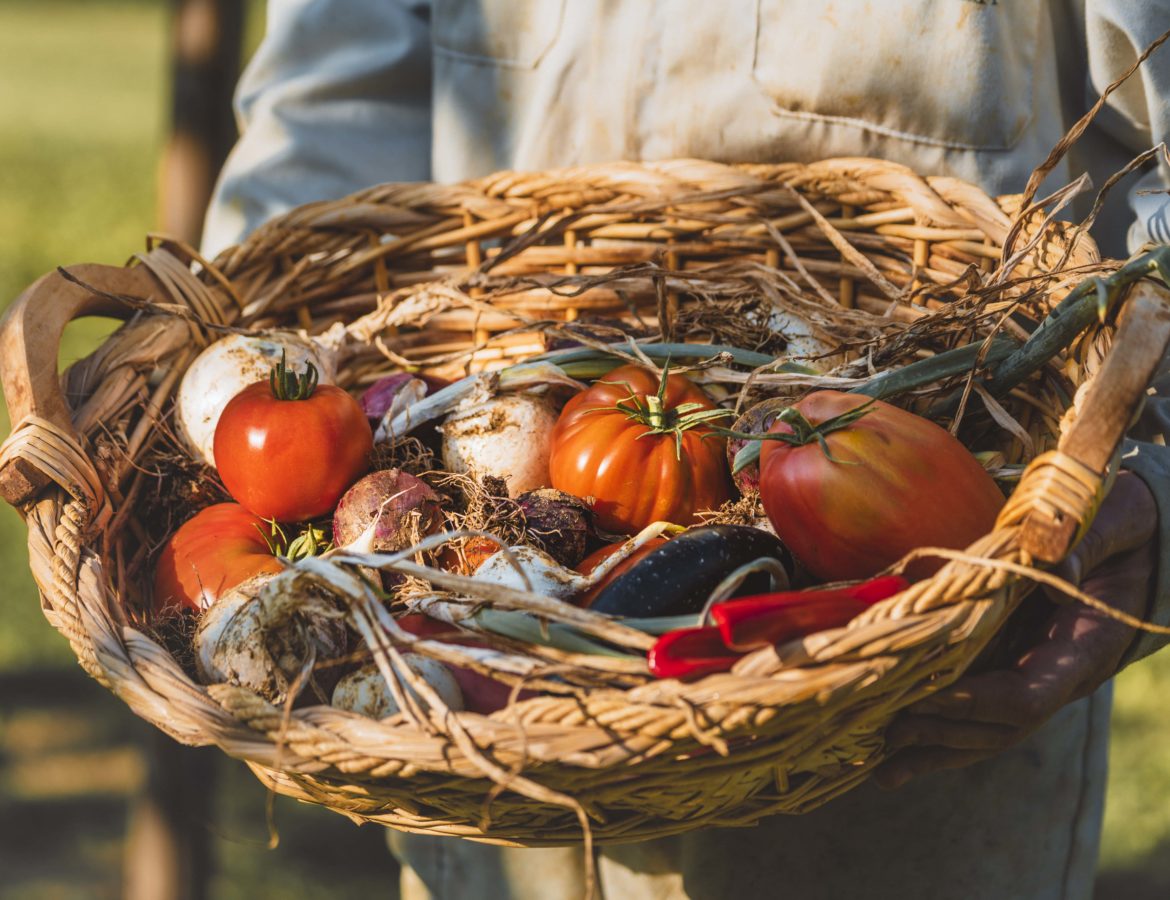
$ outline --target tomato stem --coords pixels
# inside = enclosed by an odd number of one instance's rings
[[[835,462],[845,462],[832,457],[825,437],[835,432],[847,428],[870,412],[876,400],[871,400],[853,409],[826,420],[818,425],[814,425],[795,407],[786,407],[777,414],[776,421],[783,421],[792,428],[792,432],[771,432],[759,434],[744,433],[715,425],[711,426],[714,432],[726,438],[751,441],[774,440],[798,447],[817,441],[828,460]]]
[[[280,401],[292,401],[310,399],[319,382],[319,374],[312,362],[307,361],[305,371],[300,373],[288,365],[286,351],[282,350],[281,360],[271,369],[269,381],[273,396]]]
[[[657,393],[641,395],[631,389],[630,395],[616,404],[614,408],[623,413],[630,419],[649,428],[638,439],[651,435],[673,434],[676,446],[676,458],[682,459],[682,436],[685,431],[701,426],[708,425],[716,420],[734,415],[732,410],[707,408],[700,402],[686,402],[672,408],[666,406],[667,379],[669,370],[669,357],[661,372]]]

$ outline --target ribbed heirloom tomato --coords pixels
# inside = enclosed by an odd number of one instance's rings
[[[595,520],[600,528],[616,533],[633,533],[654,521],[668,521],[683,525],[695,524],[697,512],[718,507],[733,495],[723,438],[715,436],[705,423],[724,415],[698,387],[681,375],[660,376],[636,366],[622,366],[571,399],[562,412],[553,431],[549,473],[554,487],[576,496],[594,498]]]
[[[263,518],[283,522],[299,522],[330,513],[346,490],[368,470],[373,443],[371,428],[358,402],[337,386],[317,384],[317,373],[311,362],[300,376],[286,369],[283,361],[274,368],[270,381],[253,383],[230,400],[222,412],[214,437],[214,454],[218,473],[231,496],[250,511]]]
[[[282,565],[269,547],[265,536],[268,525],[236,503],[221,503],[203,509],[179,528],[164,548],[155,570],[153,607],[156,612],[176,610],[203,611],[216,601],[220,595],[256,574],[281,572]]]
[[[947,431],[926,419],[886,403],[855,394],[827,390],[811,393],[780,417],[769,432],[786,436],[783,441],[764,439],[761,451],[760,488],[764,508],[780,539],[812,573],[825,581],[868,578],[895,562],[911,550],[920,547],[964,548],[991,530],[1005,499],[993,480],[968,450]],[[911,575],[923,576],[937,569],[941,563],[926,559],[911,568]]]

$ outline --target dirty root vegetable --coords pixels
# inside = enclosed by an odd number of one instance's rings
[[[376,664],[370,663],[348,674],[339,681],[333,692],[330,705],[376,719],[384,719],[399,713],[399,707],[389,686]],[[401,656],[408,667],[431,687],[448,708],[456,711],[464,709],[463,695],[455,678],[445,665],[420,654],[406,652]],[[403,690],[420,705],[426,707],[425,702],[411,686],[403,682]]]
[[[376,433],[376,440],[391,437],[388,433],[378,435],[379,429],[385,430],[399,416],[407,415],[412,406],[425,398],[432,392],[448,386],[450,381],[426,374],[395,373],[378,379],[361,394],[359,402]]]
[[[736,420],[731,429],[744,435],[765,433],[771,428],[779,412],[790,404],[784,400],[776,398],[769,398],[751,407]],[[727,459],[733,473],[733,480],[738,490],[743,494],[759,490],[759,465],[756,461],[736,472],[734,467],[737,455],[747,445],[752,442],[745,437],[733,437],[727,440]]]
[[[316,368],[310,363],[305,371],[297,374],[283,360],[273,368],[269,380],[248,386],[228,403],[216,428],[215,447],[219,474],[231,496],[260,517],[285,522],[303,521],[330,513],[344,492],[368,469],[372,443],[372,431],[358,403],[339,387],[318,384]]]
[[[214,437],[220,416],[230,400],[250,384],[267,379],[272,368],[285,355],[290,366],[302,368],[311,362],[318,371],[321,384],[331,384],[334,372],[324,353],[304,339],[288,332],[263,335],[232,334],[210,345],[197,356],[183,376],[177,394],[174,418],[176,430],[192,457],[211,466],[215,466]]]
[[[224,594],[204,613],[194,639],[198,675],[204,684],[229,683],[251,690],[276,705],[284,702],[295,684],[302,689],[313,680],[308,676],[315,664],[341,656],[346,650],[346,632],[342,611],[330,595],[316,589],[292,588],[290,580],[264,573],[249,579]]]
[[[713,433],[710,422],[726,417],[696,385],[679,375],[658,374],[636,366],[622,366],[571,399],[556,422],[549,465],[553,486],[576,496],[593,498],[596,526],[612,533],[631,533],[654,521],[668,521],[683,525],[694,524],[700,511],[717,508],[733,495],[725,453],[725,441]]]
[[[562,565],[574,567],[583,559],[590,530],[590,512],[588,506],[581,499],[554,489],[547,488],[523,493],[516,499],[525,517],[525,526],[529,539],[547,552]]]
[[[335,545],[351,551],[367,553],[393,553],[409,548],[426,536],[440,530],[442,523],[439,497],[424,481],[399,469],[387,469],[370,473],[359,480],[340,498],[333,517],[333,540]]]
[[[990,475],[958,440],[933,422],[883,402],[835,391],[816,391],[779,416],[770,433],[779,438],[762,441],[760,487],[764,507],[780,538],[812,574],[825,581],[853,580],[871,577],[917,547],[962,548],[990,532],[1005,499]],[[927,576],[943,564],[936,560],[921,560],[909,569],[911,577]]]
[[[556,414],[550,402],[543,397],[520,393],[499,395],[479,404],[457,408],[441,426],[443,464],[448,471],[458,474],[489,475],[505,479],[510,497],[549,485],[549,455],[552,430],[556,422]]]
[[[775,560],[788,574],[793,570],[789,553],[774,535],[749,526],[715,525],[690,529],[655,549],[600,591],[589,606],[595,612],[637,618],[679,615],[701,611],[712,593],[726,577],[742,566],[759,559]],[[770,589],[770,580],[766,573],[750,574],[741,584],[738,593],[761,593]]]
[[[475,573],[478,580],[499,584],[519,590],[530,590],[535,593],[563,600],[569,600],[588,589],[590,582],[586,577],[562,566],[552,557],[543,551],[529,545],[519,545],[510,548],[512,556],[511,561],[503,551],[497,552],[480,564]]]
[[[278,573],[283,567],[267,541],[268,525],[238,504],[220,503],[203,509],[181,526],[166,544],[156,564],[152,607],[156,614],[181,610],[200,612],[208,608],[225,592],[251,577],[263,573]]]
[[[834,344],[826,341],[810,322],[785,310],[774,309],[768,317],[767,325],[772,332],[782,334],[786,341],[784,357],[799,359],[815,359],[822,360],[825,366],[831,368],[834,360],[825,358],[841,351]]]

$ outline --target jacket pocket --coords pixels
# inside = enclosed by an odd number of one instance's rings
[[[432,11],[432,40],[435,53],[467,62],[487,66],[526,69],[534,69],[556,41],[561,31],[566,0],[434,0]]]
[[[911,141],[969,150],[1005,150],[1016,145],[1033,117],[1033,79],[1041,9],[1038,0],[830,0],[815,4],[757,0],[753,78],[770,99],[775,115],[848,126]]]

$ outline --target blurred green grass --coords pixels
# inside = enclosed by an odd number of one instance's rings
[[[0,305],[6,304],[35,279],[57,265],[78,262],[120,263],[141,247],[155,219],[155,163],[162,144],[168,88],[166,3],[123,0],[4,0],[0,18],[0,186]],[[1170,719],[1165,698],[1170,679],[1169,651],[1132,668],[1117,679],[1114,739],[1102,863],[1102,896],[1170,896]],[[41,617],[26,560],[24,527],[13,511],[0,503],[0,595],[5,601],[0,626],[0,671],[74,665],[68,646]],[[108,324],[90,321],[70,327],[59,355],[64,363],[80,358],[108,332]],[[7,413],[0,407],[0,433],[8,433]],[[248,863],[238,865],[267,866],[260,857]],[[236,893],[220,883],[224,896]]]
[[[165,3],[6,0],[0,13],[0,163],[0,304],[5,305],[38,277],[58,265],[79,262],[121,263],[144,246],[144,236],[155,220],[155,164],[163,139],[168,86]],[[67,644],[42,619],[27,564],[24,527],[12,509],[0,503],[0,596],[7,598],[0,632],[0,669],[67,664],[73,660]],[[59,356],[65,364],[85,355],[110,328],[108,323],[87,320],[69,328]],[[6,436],[9,426],[6,410],[0,410],[0,426]]]
[[[164,139],[169,100],[168,3],[157,0],[0,0],[0,309],[56,265],[84,262],[120,264],[141,248],[156,219],[156,164]],[[0,502],[0,676],[9,675],[7,693],[0,692],[0,897],[120,897],[128,802],[140,788],[146,763],[141,747],[147,726],[97,683],[57,678],[77,670],[69,645],[42,617],[27,562],[26,530],[14,511]],[[217,898],[395,896],[396,869],[377,826],[359,829],[339,816],[280,797],[273,808],[282,846],[268,851],[265,790],[241,763],[218,757],[213,821],[208,823],[215,863],[209,894]],[[88,319],[69,327],[58,358],[63,366],[88,354],[109,332],[115,323]],[[248,45],[255,46],[263,19],[263,0],[248,0]],[[0,439],[9,432],[8,412],[0,402]]]

